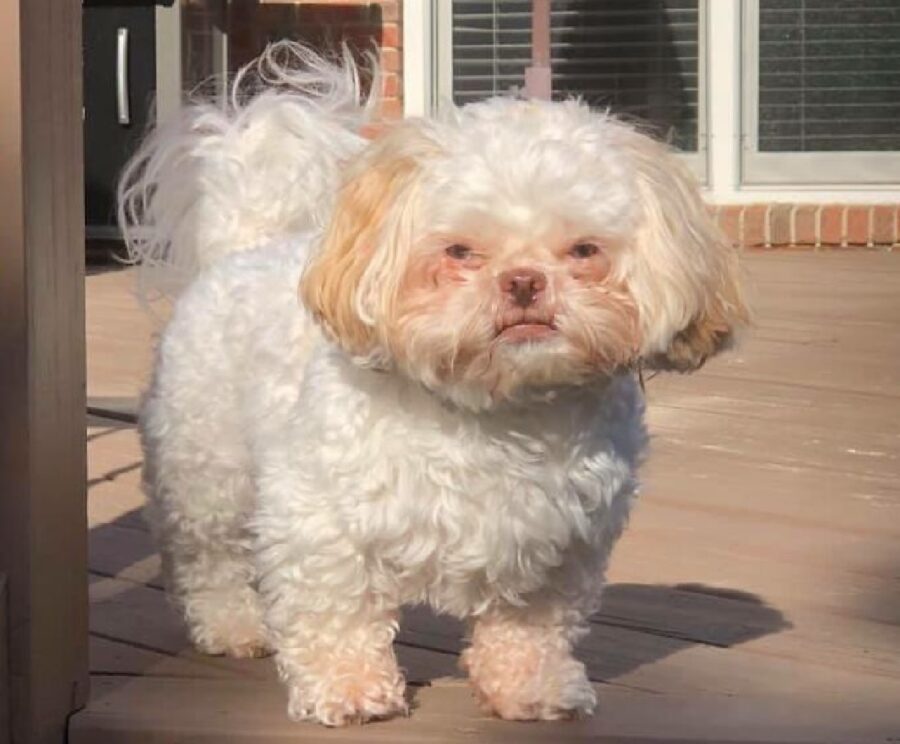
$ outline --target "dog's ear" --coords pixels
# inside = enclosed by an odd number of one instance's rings
[[[707,359],[733,345],[736,333],[749,323],[749,311],[743,299],[739,281],[737,261],[733,258],[723,261],[724,266],[706,289],[706,293],[701,307],[682,329],[676,332],[665,350],[646,357],[646,365],[651,368],[683,372],[690,372],[700,368]],[[724,244],[722,251],[734,251],[731,247]]]
[[[416,151],[408,145],[415,136],[413,127],[400,125],[369,146],[357,162],[350,166],[345,182],[338,194],[332,216],[320,246],[303,273],[299,289],[302,302],[333,339],[353,356],[372,355],[378,344],[375,316],[379,306],[390,301],[391,277],[379,276],[397,265],[395,253],[403,250],[402,237],[396,234],[396,212],[400,212],[407,197],[404,193],[420,169]]]
[[[667,147],[637,132],[631,131],[623,136],[623,145],[632,159],[643,216],[625,267],[626,281],[638,307],[641,336],[639,355],[641,362],[649,368],[685,372],[696,370],[710,357],[729,346],[738,330],[749,323],[749,312],[744,300],[740,282],[738,254],[718,228],[702,199],[692,174]]]

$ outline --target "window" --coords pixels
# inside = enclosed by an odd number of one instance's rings
[[[551,46],[554,98],[580,96],[593,106],[647,122],[657,135],[685,151],[697,173],[702,175],[705,146],[705,96],[702,34],[704,1],[700,0],[553,0],[551,14]],[[531,0],[455,0],[439,5],[445,16],[438,19],[439,97],[461,105],[524,87],[524,73],[531,61]]]
[[[744,38],[745,50],[744,182],[751,183],[888,183],[900,180],[900,5],[896,0],[751,0],[746,3]]]

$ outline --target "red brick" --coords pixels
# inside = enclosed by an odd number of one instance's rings
[[[385,99],[394,98],[398,98],[400,93],[399,86],[399,78],[397,74],[392,73],[388,73],[382,76],[382,94]]]
[[[382,14],[382,22],[395,22],[400,20],[400,4],[399,0],[385,0],[381,2]]]
[[[847,216],[847,225],[846,242],[850,245],[867,245],[870,241],[869,218],[870,207],[866,206],[855,206],[848,207]]]
[[[790,204],[771,204],[768,217],[769,222],[768,241],[771,246],[788,246],[792,244],[791,235],[791,220],[794,209],[794,205]]]
[[[801,204],[796,207],[794,214],[793,244],[796,246],[815,246],[817,243],[817,223],[819,206],[814,204]]]
[[[400,56],[397,49],[392,49],[382,48],[380,56],[380,61],[383,72],[400,72]]]
[[[743,207],[736,205],[723,205],[720,209],[718,215],[718,221],[719,227],[733,245],[739,245],[741,241],[740,230],[740,214]]]
[[[838,246],[843,244],[843,225],[844,205],[824,205],[821,211],[820,224],[820,236],[821,244],[827,246]]]
[[[873,220],[872,241],[875,245],[886,246],[894,245],[898,242],[897,225],[897,205],[876,205],[874,208]]]
[[[744,206],[743,213],[743,224],[742,239],[743,245],[749,247],[765,245],[765,221],[768,205],[762,204]]]
[[[403,117],[403,109],[402,102],[397,98],[386,99],[381,102],[380,112],[381,110],[381,116],[386,119],[398,119]]]
[[[381,37],[381,43],[383,47],[398,48],[401,46],[401,41],[398,23],[385,23],[382,28]]]

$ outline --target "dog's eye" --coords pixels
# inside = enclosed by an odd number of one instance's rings
[[[569,253],[572,257],[579,259],[585,259],[598,255],[600,248],[597,244],[588,242],[582,242],[574,245],[570,248]]]
[[[445,249],[445,254],[456,260],[464,260],[470,258],[473,254],[472,249],[467,246],[460,244],[453,244]]]

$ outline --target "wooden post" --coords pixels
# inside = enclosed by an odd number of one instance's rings
[[[551,13],[550,0],[532,0],[532,66],[526,69],[525,80],[526,93],[529,97],[547,100],[551,99],[552,89],[551,56],[551,37],[550,33],[551,21]]]
[[[81,70],[81,0],[4,0],[0,5],[0,265],[0,520],[0,573],[7,574],[7,633],[10,734],[11,744],[63,744],[67,716],[87,701],[87,611],[84,306],[84,237]]]
[[[0,744],[8,744],[10,731],[7,644],[8,632],[6,576],[0,572]]]

